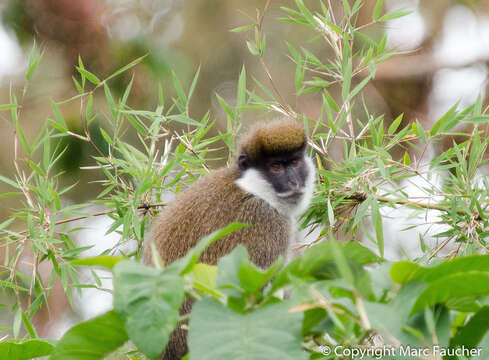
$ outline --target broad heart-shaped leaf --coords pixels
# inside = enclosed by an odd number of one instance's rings
[[[288,360],[297,360],[308,359],[308,354],[301,349],[301,330],[303,314],[299,312],[295,313],[287,313],[292,305],[288,302],[272,304],[246,314],[239,314],[227,308],[220,303],[210,298],[205,298],[194,305],[190,318],[188,339],[190,360],[269,360],[273,359]]]
[[[2,356],[1,358],[5,360],[25,360],[39,357],[49,355],[53,351],[54,345],[47,341],[38,339],[30,339],[28,340],[14,340],[2,342],[0,344],[0,353]]]
[[[236,297],[240,297],[244,291],[240,283],[240,280],[238,276],[238,269],[242,263],[248,260],[248,255],[246,250],[243,245],[238,245],[231,253],[221,258],[218,262],[218,270],[216,279],[216,283],[220,290],[230,296]]]
[[[202,263],[197,263],[193,268],[190,274],[194,288],[204,292],[205,293],[218,296],[219,295],[219,291],[216,284],[217,268],[216,266]]]
[[[418,339],[410,333],[403,330],[403,328],[408,322],[410,315],[410,310],[419,294],[423,292],[427,285],[422,282],[411,282],[402,288],[393,301],[387,304],[370,302],[365,302],[365,306],[368,318],[373,328],[388,340],[393,337],[404,344],[408,344],[415,345],[419,344]]]
[[[442,277],[458,273],[470,272],[471,271],[489,272],[489,255],[473,255],[469,256],[461,257],[446,261],[436,266],[426,268],[407,261],[401,261],[394,264],[391,268],[391,276],[394,281],[402,284],[414,280],[420,280],[430,282],[438,279]]]
[[[175,268],[183,275],[191,271],[193,266],[197,263],[200,256],[205,249],[214,242],[226,235],[243,228],[249,226],[246,224],[234,222],[236,223],[231,223],[223,228],[215,231],[209,235],[201,239],[198,244],[188,251],[186,255],[182,258],[172,263],[168,268]]]
[[[52,360],[92,360],[101,359],[106,355],[123,345],[129,339],[124,327],[124,323],[120,316],[114,311],[110,311],[102,315],[76,325],[66,332],[57,344],[49,359]]]
[[[240,296],[240,293],[247,293],[252,294],[258,292],[272,277],[280,267],[283,261],[282,258],[277,259],[268,269],[262,269],[253,264],[249,259],[246,248],[239,244],[231,253],[219,260],[218,265],[218,273],[216,281],[222,291],[231,296]]]
[[[479,272],[473,271],[471,272],[467,272],[457,273],[447,276],[442,277],[437,280],[428,283],[427,288],[421,293],[413,307],[411,313],[413,314],[429,306],[439,303],[446,302],[447,300],[460,298],[470,296],[478,296],[489,295],[489,274],[486,272]]]
[[[463,345],[468,348],[476,348],[485,335],[489,332],[489,306],[485,306],[478,311],[469,321],[466,325],[462,327],[452,339],[450,345],[451,347],[455,347]]]
[[[183,280],[176,269],[167,268],[162,270],[148,267],[132,261],[121,261],[114,268],[114,307],[125,319],[125,327],[130,338],[139,349],[150,358],[157,359],[166,347],[170,335],[178,323],[179,317],[179,310],[184,298],[184,288]]]
[[[343,243],[339,242],[335,243],[336,249],[332,249],[332,244],[328,241],[316,245],[308,249],[298,258],[292,261],[278,273],[273,283],[272,292],[290,283],[290,277],[297,277],[307,279],[307,278],[326,279],[331,278],[332,272],[336,272],[337,265],[334,259],[334,252],[339,250],[343,253],[347,260],[356,263],[363,265],[372,263],[379,262],[380,258],[371,251],[354,241]],[[334,277],[340,276],[335,273]]]

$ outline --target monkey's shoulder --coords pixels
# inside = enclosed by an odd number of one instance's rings
[[[254,224],[265,221],[278,223],[282,224],[286,219],[264,201],[243,190],[235,183],[240,175],[238,167],[232,166],[214,171],[204,176],[179,194],[164,210],[160,216],[159,223],[168,226],[175,223],[180,229],[182,224],[188,224],[194,230],[196,226],[211,227],[215,230],[234,221],[240,221]]]

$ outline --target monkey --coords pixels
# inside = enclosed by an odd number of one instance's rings
[[[252,262],[262,268],[267,268],[280,256],[286,256],[291,242],[296,217],[306,210],[311,200],[315,181],[315,170],[312,160],[306,155],[307,139],[303,126],[293,119],[280,119],[256,125],[244,136],[240,144],[237,161],[233,164],[205,175],[179,194],[171,203],[166,206],[151,229],[149,239],[154,245],[164,263],[168,264],[182,257],[204,236],[233,222],[241,222],[249,225],[218,240],[207,248],[198,260],[204,263],[215,265],[221,257],[229,253],[239,244],[244,245]],[[179,359],[187,353],[186,334],[178,326],[171,337],[162,359],[167,360]],[[151,247],[146,245],[142,262],[151,266]],[[191,301],[186,299],[180,313],[189,313],[191,306]]]

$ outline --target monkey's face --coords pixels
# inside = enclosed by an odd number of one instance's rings
[[[239,162],[241,170],[248,173],[251,168],[258,172],[261,178],[271,185],[272,191],[280,200],[290,203],[296,203],[300,201],[305,191],[308,176],[310,171],[304,153],[304,147],[298,150],[276,155],[267,155],[256,159],[253,163],[249,163],[246,158],[240,157]]]
[[[258,167],[263,176],[273,187],[278,197],[293,203],[299,201],[305,190],[306,180],[308,175],[308,169],[305,161],[303,149],[294,152],[283,154],[279,156],[269,156],[261,162]]]

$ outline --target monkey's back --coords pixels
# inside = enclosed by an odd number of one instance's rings
[[[241,173],[237,165],[215,171],[203,177],[181,193],[163,210],[159,218],[154,224],[150,237],[163,260],[167,264],[185,255],[188,250],[197,244],[200,239],[208,234],[233,222],[248,223],[250,227],[238,230],[220,239],[209,247],[201,256],[200,261],[211,264],[216,264],[219,258],[229,253],[238,244],[243,244],[247,249],[251,260],[258,266],[267,267],[280,255],[285,255],[288,247],[290,227],[289,219],[282,216],[266,202],[240,189],[235,183]],[[147,264],[151,263],[151,246],[146,246],[143,261]]]

